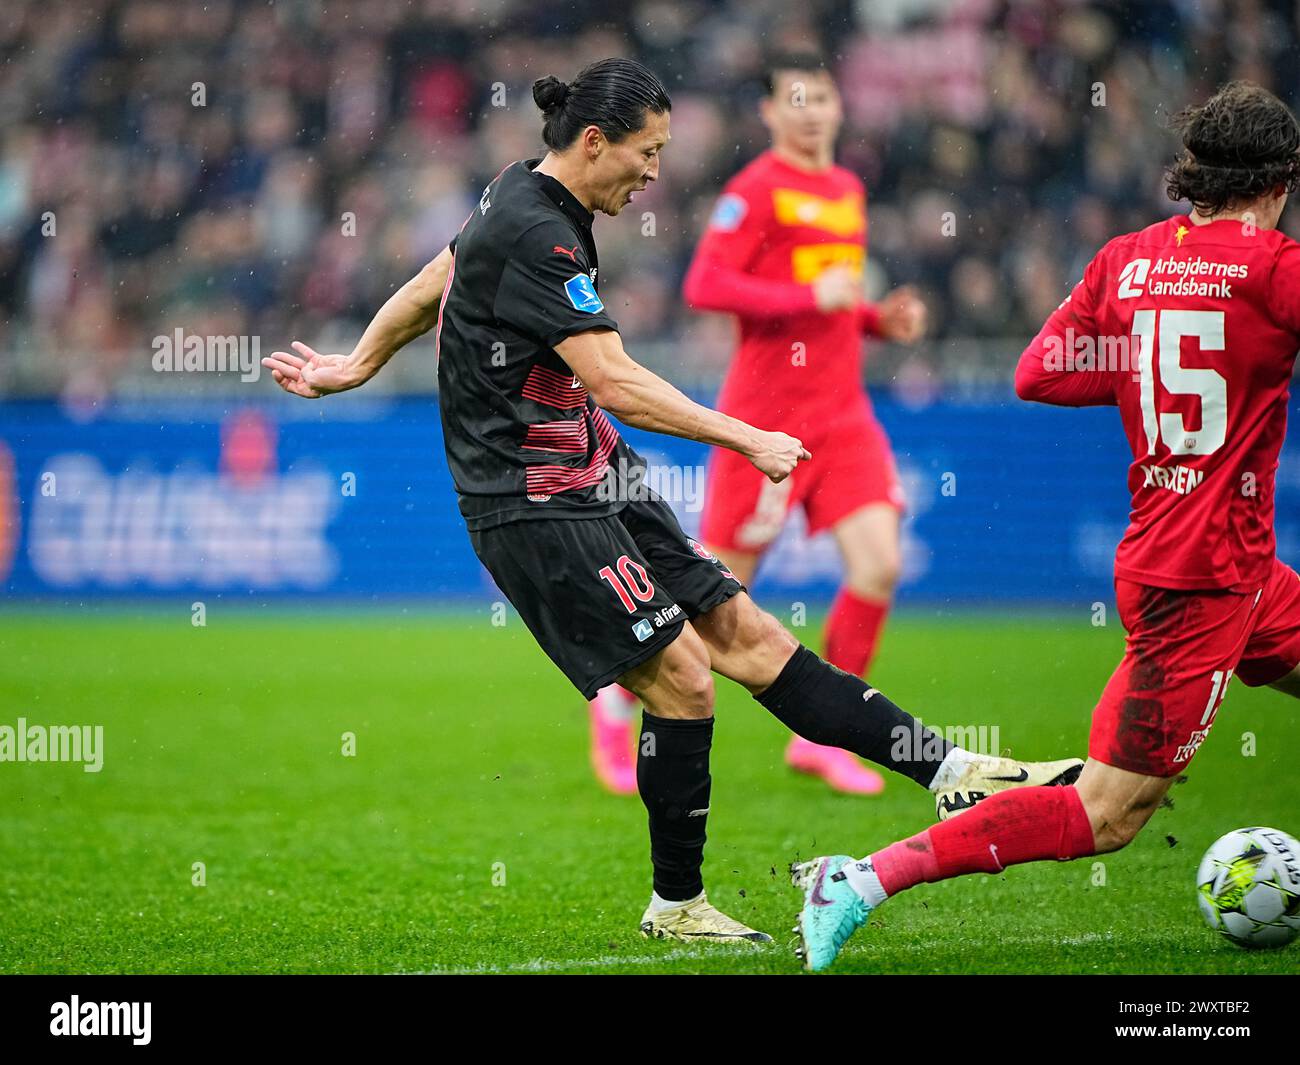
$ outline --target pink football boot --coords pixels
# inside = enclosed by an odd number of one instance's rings
[[[591,727],[591,760],[596,777],[605,789],[614,794],[633,795],[638,792],[634,754],[635,744],[635,710],[638,700],[632,693],[617,685],[612,684],[600,690],[589,704]]]
[[[863,764],[850,752],[834,747],[819,745],[798,736],[793,736],[786,750],[786,764],[796,771],[820,777],[834,790],[845,794],[874,795],[884,791],[885,782],[881,774]]]

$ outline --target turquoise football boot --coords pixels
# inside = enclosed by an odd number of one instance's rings
[[[795,954],[802,959],[806,971],[822,971],[832,963],[853,932],[865,924],[872,910],[865,900],[854,890],[841,870],[854,859],[846,855],[815,858],[803,863],[793,863],[790,868],[792,884],[803,891],[804,900],[796,928],[800,942]]]

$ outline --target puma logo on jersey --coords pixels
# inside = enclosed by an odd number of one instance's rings
[[[571,259],[576,265],[576,252],[580,246],[576,245],[571,249],[566,248],[557,244],[553,248],[553,252],[563,254],[571,258]]]

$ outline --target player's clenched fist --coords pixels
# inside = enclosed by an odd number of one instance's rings
[[[285,391],[307,398],[319,398],[325,395],[350,389],[363,382],[350,366],[348,356],[340,354],[320,354],[301,342],[294,341],[291,346],[300,354],[281,351],[273,352],[271,356],[262,359],[262,365],[271,370],[273,378]]]
[[[841,265],[831,267],[820,274],[812,284],[814,300],[818,309],[824,313],[830,313],[855,309],[862,300],[859,280],[857,274],[846,266]]]
[[[746,456],[754,466],[776,483],[783,481],[794,469],[798,462],[812,458],[810,452],[804,448],[800,440],[783,433],[754,430],[758,441]]]
[[[890,292],[879,304],[880,323],[879,327],[880,335],[887,339],[904,343],[913,343],[921,337],[926,327],[927,313],[926,305],[909,285]]]

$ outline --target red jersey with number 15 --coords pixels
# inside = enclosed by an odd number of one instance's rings
[[[1273,482],[1285,433],[1289,385],[1300,340],[1300,245],[1281,233],[1229,219],[1196,226],[1182,215],[1108,242],[1088,265],[1083,278],[1021,357],[1015,381],[1021,397],[1066,405],[1117,404],[1134,457],[1128,476],[1132,500],[1130,523],[1117,549],[1115,576],[1162,589],[1254,591],[1265,583],[1275,554]]]

